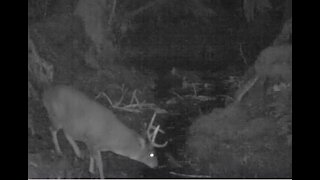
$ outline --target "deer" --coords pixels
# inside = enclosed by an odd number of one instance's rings
[[[72,147],[75,154],[78,158],[82,158],[80,150],[76,142],[77,141],[83,142],[89,150],[90,157],[89,168],[89,172],[94,174],[94,165],[96,165],[101,179],[104,178],[102,157],[101,156],[101,152],[109,151],[129,158],[133,160],[141,162],[151,168],[156,168],[158,165],[158,161],[156,157],[154,148],[161,148],[166,146],[167,142],[160,144],[156,143],[155,140],[157,134],[160,130],[160,126],[155,127],[153,123],[157,113],[155,112],[150,123],[147,128],[147,137],[144,137],[121,122],[112,111],[97,102],[78,90],[72,87],[64,85],[60,85],[48,89],[43,93],[42,100],[50,120],[51,124],[49,128],[52,136],[52,140],[56,151],[60,156],[62,153],[58,140],[57,134],[59,130],[63,130],[65,137]]]

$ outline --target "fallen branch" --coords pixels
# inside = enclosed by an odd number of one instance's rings
[[[119,110],[131,112],[136,113],[141,113],[141,111],[137,109],[135,109],[123,107],[111,106],[115,109],[118,109]]]
[[[129,105],[120,106],[124,98],[124,96],[128,89],[125,89],[124,86],[123,84],[121,89],[122,93],[120,100],[116,103],[113,103],[111,99],[108,95],[103,92],[101,92],[94,98],[97,99],[101,97],[105,97],[108,101],[112,108],[124,111],[132,112],[136,113],[140,113],[142,110],[147,109],[151,109],[160,114],[161,113],[167,113],[167,111],[163,109],[162,109],[155,104],[151,103],[145,103],[145,101],[141,103],[139,103],[139,101],[136,95],[137,90],[135,90],[133,91],[131,101]],[[133,104],[131,104],[135,101],[137,103]]]
[[[190,175],[186,174],[178,173],[172,171],[168,172],[173,175],[181,176],[181,177],[196,178],[211,178],[211,176],[205,175]]]

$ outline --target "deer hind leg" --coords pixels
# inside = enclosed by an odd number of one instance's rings
[[[90,161],[89,168],[89,172],[92,174],[94,174],[94,160],[93,156],[90,155]]]
[[[94,154],[94,159],[96,162],[97,168],[98,166],[99,174],[101,179],[104,179],[103,166],[102,160],[101,153],[100,151],[95,151]]]
[[[66,138],[72,147],[75,153],[78,158],[81,158],[81,154],[80,150],[78,146],[71,136],[69,135],[65,132],[64,133]]]
[[[94,150],[91,145],[87,144],[88,150],[89,148],[90,156],[89,171],[92,175],[93,174],[95,173],[94,170],[94,161],[95,161],[94,157],[95,159],[94,154]]]
[[[49,129],[51,133],[53,142],[57,153],[60,155],[62,154],[62,151],[61,151],[57,137],[58,129],[56,129],[52,127],[49,128]]]

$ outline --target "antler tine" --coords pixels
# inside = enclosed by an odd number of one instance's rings
[[[160,148],[165,147],[167,145],[168,141],[166,141],[166,142],[162,144],[158,144],[155,142],[156,136],[159,130],[160,126],[161,125],[158,125],[155,130],[153,135],[152,140],[151,142],[153,146]]]
[[[154,136],[150,134],[150,131],[152,127],[152,125],[155,119],[157,113],[155,111],[150,122],[147,129],[147,136],[150,142],[152,141],[152,136]]]
[[[154,121],[157,113],[155,111],[154,113],[148,127],[147,131],[147,135],[149,140],[152,145],[152,146],[157,147],[159,148],[164,147],[166,146],[168,142],[166,142],[163,144],[158,144],[155,142],[156,136],[160,129],[160,125],[157,126],[154,131],[152,135],[150,132],[150,131],[153,126]]]

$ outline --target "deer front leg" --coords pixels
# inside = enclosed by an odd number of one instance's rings
[[[94,174],[94,160],[93,156],[90,155],[90,161],[89,168],[89,172],[92,174]]]
[[[94,158],[96,162],[97,168],[98,166],[99,174],[101,179],[104,179],[103,166],[102,160],[101,153],[100,151],[95,151],[94,154]]]
[[[71,145],[75,153],[78,158],[82,158],[81,155],[81,154],[80,150],[78,146],[71,136],[66,133],[65,134],[66,138]]]

